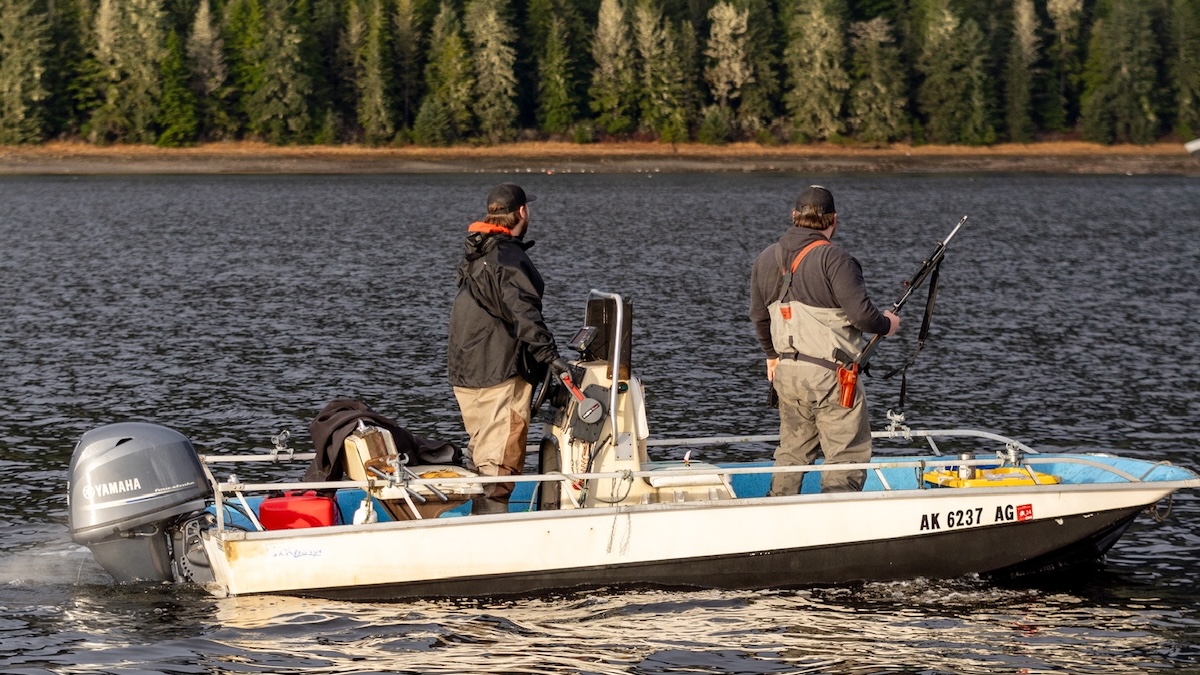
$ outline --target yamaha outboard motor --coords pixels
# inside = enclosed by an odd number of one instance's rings
[[[181,516],[203,510],[211,493],[211,488],[193,444],[179,432],[155,424],[126,422],[103,426],[85,433],[74,450],[69,471],[69,528],[73,540],[89,548],[97,562],[117,581],[173,581],[170,526]]]

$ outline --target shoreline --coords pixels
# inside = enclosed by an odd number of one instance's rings
[[[215,143],[188,148],[168,149],[151,146],[97,146],[81,143],[54,142],[41,145],[0,147],[0,175],[279,174],[498,173],[677,173],[700,172],[914,173],[1041,173],[1115,175],[1200,175],[1200,157],[1190,156],[1181,143],[1105,146],[1071,140],[1029,144],[1001,144],[983,147],[894,145],[883,149],[827,144],[772,146],[742,143],[719,146],[633,142],[580,144],[560,142],[527,142],[477,147],[424,148],[415,146],[374,148],[359,146],[273,146],[255,142]]]

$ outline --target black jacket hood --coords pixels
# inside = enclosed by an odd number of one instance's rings
[[[464,253],[466,261],[472,261],[482,257],[497,246],[501,239],[511,241],[526,251],[534,245],[534,240],[526,241],[506,234],[471,232],[466,237],[464,243]]]

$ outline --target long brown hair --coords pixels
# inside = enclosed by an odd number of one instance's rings
[[[507,229],[511,229],[517,225],[520,221],[520,210],[509,213],[489,213],[484,218],[482,222],[503,227]]]
[[[825,213],[823,208],[813,205],[805,205],[792,211],[792,217],[794,225],[817,230],[824,230],[833,225],[837,213]]]

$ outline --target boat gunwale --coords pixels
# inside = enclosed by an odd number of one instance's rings
[[[713,476],[727,482],[731,476],[857,470],[873,471],[880,480],[881,489],[848,493],[739,497],[731,499],[604,505],[548,511],[530,508],[497,516],[540,514],[543,518],[578,512],[627,513],[648,510],[711,508],[715,507],[834,500],[868,500],[935,496],[962,496],[963,491],[986,490],[987,494],[998,495],[1049,490],[1062,492],[1127,490],[1149,486],[1170,491],[1200,486],[1200,473],[1166,462],[1122,457],[1105,453],[1041,453],[1016,440],[987,431],[967,429],[942,429],[918,430],[900,427],[872,433],[875,438],[897,440],[927,439],[936,456],[877,456],[867,463],[828,465],[824,464],[777,467],[769,460],[720,464],[698,463],[693,467],[684,460],[666,460],[680,465],[648,469],[601,472],[530,474],[503,476],[479,476],[392,480],[251,483],[234,480],[221,482],[210,469],[210,465],[228,462],[302,460],[316,453],[296,453],[281,447],[262,455],[200,455],[202,465],[214,490],[218,533],[246,531],[228,525],[225,510],[226,493],[233,493],[246,507],[250,507],[242,492],[360,489],[367,493],[391,486],[443,487],[458,484],[519,483],[553,483],[608,480],[624,482],[663,476]],[[994,467],[998,464],[1029,467],[1048,464],[1079,464],[1117,477],[1116,482],[1040,483],[1030,470],[1034,485],[955,488],[928,485],[920,477],[927,471],[952,466]],[[934,438],[976,438],[1004,443],[1004,450],[971,459],[940,453]],[[778,435],[646,440],[647,445],[711,445],[778,440]],[[917,479],[916,487],[893,488],[884,476],[884,470],[912,469]],[[1141,478],[1093,457],[1148,466]],[[1149,479],[1161,467],[1182,472],[1191,478]],[[406,521],[413,527],[427,520],[437,520],[440,527],[459,518]]]
[[[756,466],[738,466],[733,463],[706,464],[694,467],[686,466],[630,471],[530,474],[502,476],[466,476],[422,479],[416,478],[394,482],[398,485],[432,486],[458,484],[521,483],[553,483],[566,481],[646,478],[662,476],[666,470],[676,476],[694,476],[719,475],[723,476],[858,470],[878,471],[900,469],[914,469],[919,471],[948,466],[994,467],[1003,457],[997,456],[969,459],[947,456],[929,458],[914,456],[889,458],[877,457],[866,463],[801,465],[777,467],[764,460],[760,462],[745,462]],[[1105,453],[1041,453],[1021,459],[1024,465],[1039,465],[1065,463],[1083,465],[1115,475],[1127,483],[1149,483],[1160,484],[1175,482],[1200,484],[1200,475],[1193,470],[1166,462],[1124,457]],[[323,490],[349,488],[370,490],[388,486],[392,482],[372,479],[363,481],[285,482],[255,483],[238,481],[222,482],[214,479],[213,484],[220,492],[291,490]],[[1139,478],[1111,464],[1091,459],[1094,456],[1148,465],[1147,471]],[[1149,479],[1150,474],[1160,468],[1192,474],[1192,479]],[[937,489],[931,486],[899,489],[885,485],[883,489],[868,492],[917,491]],[[220,459],[206,456],[205,463],[218,463]],[[1094,483],[1069,483],[1064,485],[1090,485]]]
[[[1032,496],[1031,489],[1043,494],[1151,491],[1162,495],[1146,504],[1151,504],[1182,488],[1200,488],[1200,477],[1181,481],[1157,481],[1009,486],[978,488],[942,488],[879,490],[861,492],[805,494],[680,502],[661,502],[609,505],[575,509],[537,510],[518,510],[497,514],[479,514],[468,517],[380,521],[375,523],[353,524],[349,523],[326,527],[271,530],[247,530],[239,528],[215,528],[207,532],[218,540],[263,540],[308,538],[393,530],[475,526],[506,521],[549,520],[588,518],[605,518],[642,513],[698,511],[716,509],[740,509],[773,505],[795,507],[830,502],[871,502],[885,500],[930,500],[939,501],[973,498],[1003,498],[1015,495]]]

